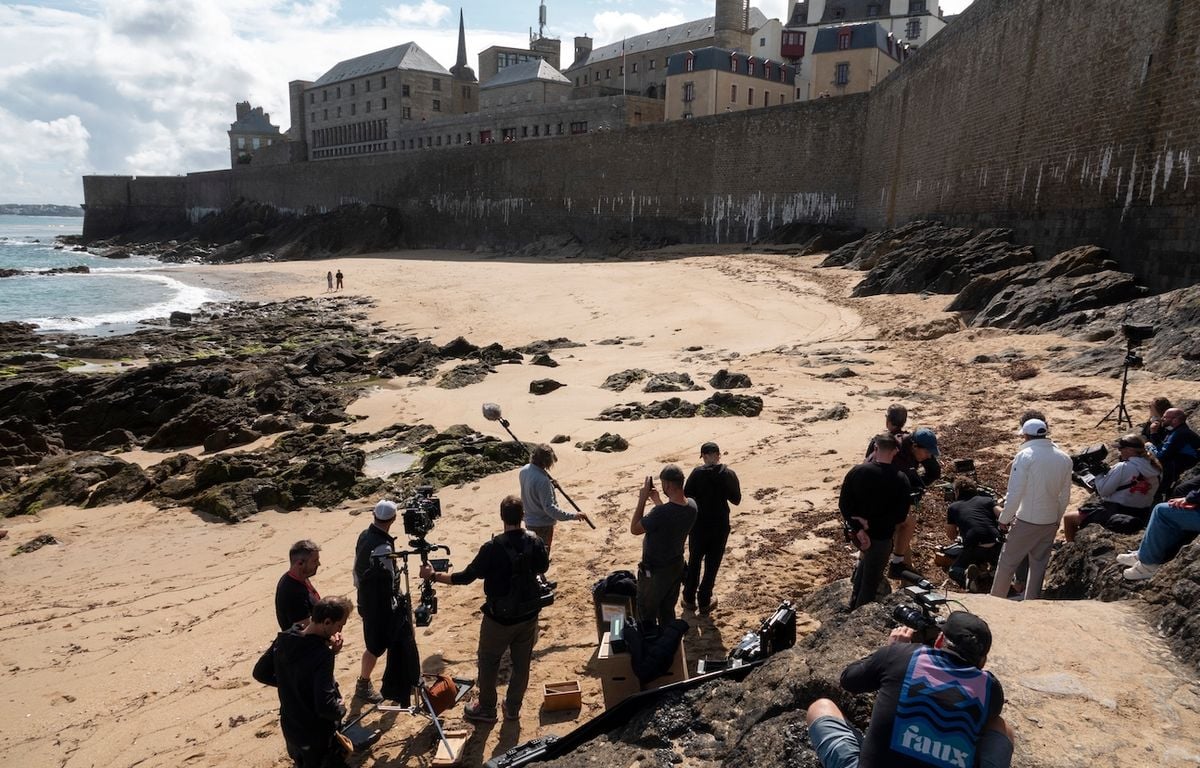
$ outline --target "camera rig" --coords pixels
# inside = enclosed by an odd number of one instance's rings
[[[931,645],[936,639],[945,620],[940,614],[940,610],[948,601],[945,596],[936,594],[936,588],[931,582],[913,573],[916,578],[914,583],[904,588],[903,592],[913,603],[894,606],[892,617],[897,623],[912,628],[915,641]]]
[[[1072,480],[1078,485],[1090,491],[1095,492],[1095,482],[1097,477],[1107,474],[1111,470],[1105,460],[1109,451],[1104,443],[1100,443],[1085,447],[1079,451],[1070,455],[1072,462]]]
[[[1144,363],[1144,358],[1135,351],[1141,343],[1155,336],[1157,330],[1152,326],[1121,323],[1120,330],[1126,341],[1126,351],[1122,366],[1122,384],[1119,402],[1097,423],[1097,427],[1102,426],[1106,421],[1114,420],[1119,430],[1123,427],[1132,428],[1132,419],[1125,404],[1128,385],[1128,375],[1130,368],[1141,368]]]

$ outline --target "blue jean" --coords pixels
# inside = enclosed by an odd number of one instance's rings
[[[1160,503],[1154,507],[1145,534],[1138,551],[1138,560],[1147,565],[1159,565],[1169,561],[1193,533],[1200,533],[1200,509],[1174,508],[1165,503]]]

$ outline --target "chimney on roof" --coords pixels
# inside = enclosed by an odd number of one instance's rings
[[[236,103],[236,117],[238,121],[240,121],[248,117],[251,112],[251,106],[249,101],[245,101]]]

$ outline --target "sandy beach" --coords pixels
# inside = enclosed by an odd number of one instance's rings
[[[1000,366],[970,363],[977,355],[1016,350],[1038,368],[1073,340],[992,330],[965,330],[924,342],[918,329],[932,322],[953,323],[946,296],[847,297],[860,273],[814,268],[821,258],[674,250],[635,260],[523,261],[435,251],[320,261],[195,267],[185,272],[190,283],[261,301],[325,294],[325,272],[342,270],[346,294],[371,297],[370,322],[390,332],[511,347],[562,336],[585,345],[553,352],[558,368],[504,364],[480,383],[451,391],[404,377],[374,383],[350,408],[352,432],[374,432],[396,423],[468,426],[504,439],[498,425],[482,418],[481,402],[499,402],[519,438],[534,443],[567,434],[554,475],[598,525],[560,524],[554,540],[553,576],[559,581],[558,599],[542,615],[529,692],[520,722],[464,727],[460,707],[448,713],[451,724],[473,730],[464,764],[475,765],[537,735],[567,732],[604,709],[591,661],[596,646],[590,586],[611,571],[636,566],[642,541],[627,530],[640,482],[667,463],[695,466],[701,443],[714,439],[740,477],[746,499],[734,512],[733,533],[716,590],[720,606],[710,617],[690,617],[688,660],[720,657],[780,603],[850,571],[853,556],[837,539],[835,488],[883,423],[883,410],[894,400],[908,405],[911,425],[953,431],[995,429],[996,442],[973,456],[986,476],[996,477],[1017,447],[1016,419],[1029,406],[1045,410],[1057,441],[1069,449],[1114,437],[1114,425],[1095,426],[1116,400],[1121,382],[1046,372],[1019,382],[1004,377]],[[54,508],[4,521],[10,545],[50,532],[61,544],[0,560],[0,680],[0,751],[16,766],[286,766],[275,692],[250,679],[251,665],[275,634],[272,594],[294,540],[311,537],[322,545],[322,567],[312,580],[323,595],[350,594],[353,548],[374,499],[322,511],[264,512],[236,525],[142,502],[98,509]],[[995,624],[994,670],[1005,683],[1022,747],[1045,765],[1194,765],[1200,761],[1200,688],[1129,605],[1090,603],[1022,605],[972,596],[968,604]],[[600,389],[607,375],[631,368],[688,373],[705,391],[677,393],[695,403],[712,394],[708,379],[720,368],[749,375],[765,406],[760,417],[597,422],[607,406],[672,396]],[[439,491],[445,514],[428,539],[451,547],[453,565],[462,569],[499,525],[498,501],[518,489],[515,471]],[[417,637],[425,669],[474,678],[481,585],[439,588],[440,614]],[[428,766],[434,741],[425,721],[400,714],[362,765]],[[1195,385],[1134,372],[1129,407],[1139,423],[1151,396],[1188,397]],[[585,704],[580,712],[540,713],[542,684],[579,679]],[[350,696],[362,651],[361,623],[353,616],[336,667],[341,689]],[[615,431],[631,443],[624,453],[589,453],[573,445]],[[1081,383],[1106,395],[1090,400],[1048,400],[1047,395]],[[544,397],[529,394],[530,380],[550,377],[566,385]],[[820,418],[821,411],[842,404],[849,410],[843,419]],[[922,547],[942,538],[940,528],[921,531]],[[167,453],[126,457],[153,464]],[[1063,670],[1087,677],[1083,689]],[[821,378],[847,366],[853,375]]]

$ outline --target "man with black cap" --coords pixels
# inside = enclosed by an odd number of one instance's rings
[[[871,459],[852,468],[844,478],[839,497],[839,508],[845,525],[860,553],[852,579],[851,610],[874,600],[892,549],[894,533],[898,524],[908,517],[911,487],[908,477],[892,464],[899,448],[898,440],[890,433],[881,433],[872,441],[875,446]]]
[[[1072,465],[1070,457],[1050,441],[1048,427],[1042,419],[1028,419],[1019,430],[1025,445],[1014,457],[1008,483],[1004,509],[999,518],[1000,528],[1008,533],[999,558],[991,592],[993,596],[1006,597],[1012,577],[1023,559],[1029,558],[1029,574],[1026,582],[1024,600],[1038,599],[1055,537],[1069,501]]]
[[[363,621],[365,648],[354,696],[374,704],[382,702],[384,697],[373,687],[370,678],[378,660],[387,650],[391,641],[393,615],[396,609],[394,585],[396,574],[395,560],[387,556],[395,553],[395,538],[388,534],[397,514],[397,505],[389,500],[381,500],[374,507],[372,524],[358,537],[353,573],[357,594],[357,609]]]
[[[701,447],[702,465],[692,470],[684,486],[684,495],[696,502],[698,509],[697,519],[688,538],[688,559],[683,590],[682,604],[685,609],[707,614],[716,607],[717,601],[712,596],[716,578],[726,547],[730,531],[730,504],[739,505],[741,500],[740,484],[736,473],[721,461],[721,452],[716,442],[706,442]]]
[[[1000,715],[1005,701],[1002,686],[990,672],[983,671],[992,642],[989,626],[980,618],[963,610],[950,613],[932,647],[912,642],[912,630],[904,626],[892,631],[886,646],[847,667],[841,675],[841,688],[852,694],[878,692],[865,735],[851,725],[832,699],[818,699],[807,709],[808,734],[823,768],[875,767],[900,768],[957,767],[1004,768],[1011,763],[1014,735]]]

